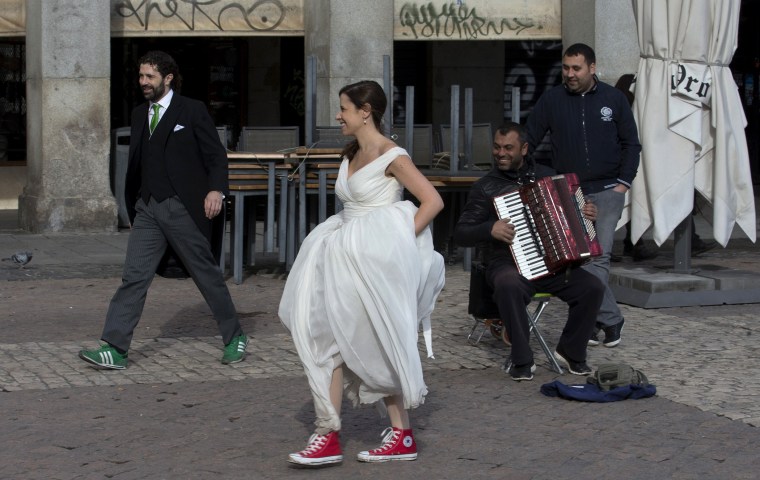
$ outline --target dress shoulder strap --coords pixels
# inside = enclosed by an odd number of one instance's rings
[[[388,150],[375,160],[380,167],[381,164],[383,168],[385,168],[398,157],[404,155],[408,155],[407,151],[404,148],[396,146]]]

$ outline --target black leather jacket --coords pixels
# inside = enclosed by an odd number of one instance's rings
[[[491,235],[492,226],[498,219],[493,202],[493,197],[510,192],[535,179],[555,174],[552,169],[543,165],[528,161],[519,171],[502,171],[495,167],[487,174],[473,185],[470,191],[467,203],[455,227],[454,234],[454,241],[461,246],[468,247],[481,247],[483,256],[482,260],[488,263],[497,258],[512,258],[509,248],[505,243],[495,240]]]

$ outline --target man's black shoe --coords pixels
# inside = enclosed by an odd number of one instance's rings
[[[624,240],[623,255],[626,256],[631,256],[633,252],[634,246],[632,242],[631,241],[629,236],[627,236]]]
[[[617,346],[621,340],[621,335],[625,320],[621,318],[621,320],[618,324],[611,326],[606,326],[602,328],[605,334],[605,338],[603,342],[603,346],[611,348]]]
[[[623,255],[632,257],[635,262],[643,261],[655,258],[658,256],[658,252],[654,249],[649,247],[644,243],[643,239],[639,239],[635,245],[627,241],[624,244]]]
[[[691,256],[696,256],[700,254],[710,250],[716,247],[718,243],[714,241],[708,241],[706,242],[700,238],[695,238],[697,239],[692,240],[691,251]]]
[[[528,381],[533,379],[533,372],[535,371],[536,367],[534,363],[533,363],[520,366],[512,365],[509,372],[511,376],[513,381]]]
[[[565,365],[569,372],[576,375],[587,376],[591,374],[592,370],[585,361],[579,362],[574,361],[568,358],[562,349],[560,345],[558,345],[555,350],[554,355],[557,361]]]
[[[644,244],[637,244],[633,249],[632,255],[634,262],[644,261],[656,258],[658,256],[658,252],[653,249],[651,249]]]

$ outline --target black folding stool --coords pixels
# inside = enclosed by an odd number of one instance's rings
[[[486,280],[486,266],[479,262],[473,262],[471,269],[468,314],[473,323],[471,330],[468,336],[468,341],[474,345],[480,341],[485,332],[489,330],[496,337],[501,339],[509,345],[504,325],[499,316],[498,309],[493,300],[493,292]],[[562,369],[545,340],[538,326],[539,321],[552,296],[548,293],[536,293],[531,303],[536,305],[531,312],[530,305],[526,306],[529,324],[529,332],[533,332],[547,358],[552,369],[562,375]],[[503,370],[508,371],[511,366],[511,355],[508,355],[503,366]],[[480,332],[475,339],[476,331],[480,326]]]

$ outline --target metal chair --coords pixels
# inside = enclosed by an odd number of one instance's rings
[[[312,219],[319,223],[327,219],[329,195],[334,195],[337,176],[341,158],[341,149],[334,149],[303,147],[288,155],[291,169],[287,183],[288,191],[287,195],[288,209],[287,216],[286,269],[289,270],[295,259],[297,251],[311,227]],[[334,199],[334,210],[336,213],[343,207],[336,195]]]
[[[298,126],[280,126],[264,127],[244,126],[241,130],[238,145],[238,151],[242,152],[265,153],[283,152],[294,149],[299,146],[299,140],[300,130]]]
[[[490,330],[491,334],[500,339],[507,345],[511,345],[502,321],[499,316],[498,309],[492,298],[493,291],[488,284],[485,277],[486,267],[481,263],[477,262],[472,264],[469,295],[468,314],[473,325],[467,338],[469,342],[475,345],[479,342],[486,331]],[[554,356],[538,327],[538,323],[552,296],[547,293],[536,293],[533,297],[534,308],[531,312],[530,305],[526,306],[529,324],[529,331],[533,333],[545,354],[550,365],[557,373],[562,374],[563,370]],[[511,366],[511,355],[508,355],[503,367],[507,372]],[[482,329],[475,339],[477,328]]]
[[[409,152],[414,163],[418,168],[425,169],[431,168],[434,154],[434,141],[433,128],[432,124],[418,124],[413,126],[413,151]],[[403,125],[391,127],[391,133],[396,136],[395,141],[400,147],[407,148],[406,129]]]
[[[229,187],[233,208],[230,231],[230,258],[235,284],[242,283],[244,248],[244,230],[247,234],[247,256],[249,265],[255,265],[256,211],[254,205],[246,205],[254,198],[265,198],[266,214],[264,221],[264,252],[274,252],[275,219],[277,223],[277,245],[280,261],[285,262],[286,246],[287,173],[288,166],[281,163],[283,155],[257,155],[232,152],[229,156]],[[275,213],[277,204],[279,204],[279,214]],[[246,216],[246,206],[248,211]]]
[[[464,157],[465,150],[464,139],[464,125],[460,125],[458,129],[458,143],[460,156],[466,161],[470,168],[481,169],[491,169],[493,155],[492,151],[493,141],[492,127],[490,123],[479,123],[472,126],[472,157],[468,159]],[[441,148],[442,152],[450,152],[451,148],[451,126],[445,124],[440,126],[440,132]]]
[[[307,145],[307,147],[312,147],[320,149],[327,148],[343,148],[348,142],[352,140],[352,137],[346,136],[342,134],[340,126],[317,126],[315,130],[314,145]]]
[[[328,217],[328,196],[332,195],[334,204],[333,212],[336,213],[342,209],[342,204],[335,193],[335,185],[338,174],[340,163],[337,159],[322,158],[306,159],[298,166],[298,172],[290,177],[296,182],[298,193],[298,212],[297,245],[293,246],[297,250],[311,229],[311,219],[315,220],[317,224],[322,223]],[[310,216],[310,209],[316,206],[315,217]],[[295,218],[289,218],[288,222],[293,222]],[[289,201],[296,203],[292,196]],[[310,201],[309,198],[315,198],[316,202]],[[295,226],[291,229],[295,231]]]
[[[335,194],[335,183],[337,179],[340,163],[338,162],[321,162],[307,165],[305,189],[305,195],[317,194],[318,201],[317,222],[321,223],[327,219],[327,200],[328,194]],[[336,195],[335,199],[334,212],[336,213],[342,209],[342,205]]]
[[[220,141],[227,151],[229,149],[229,142],[231,133],[226,126],[217,126],[216,129],[220,139]]]

